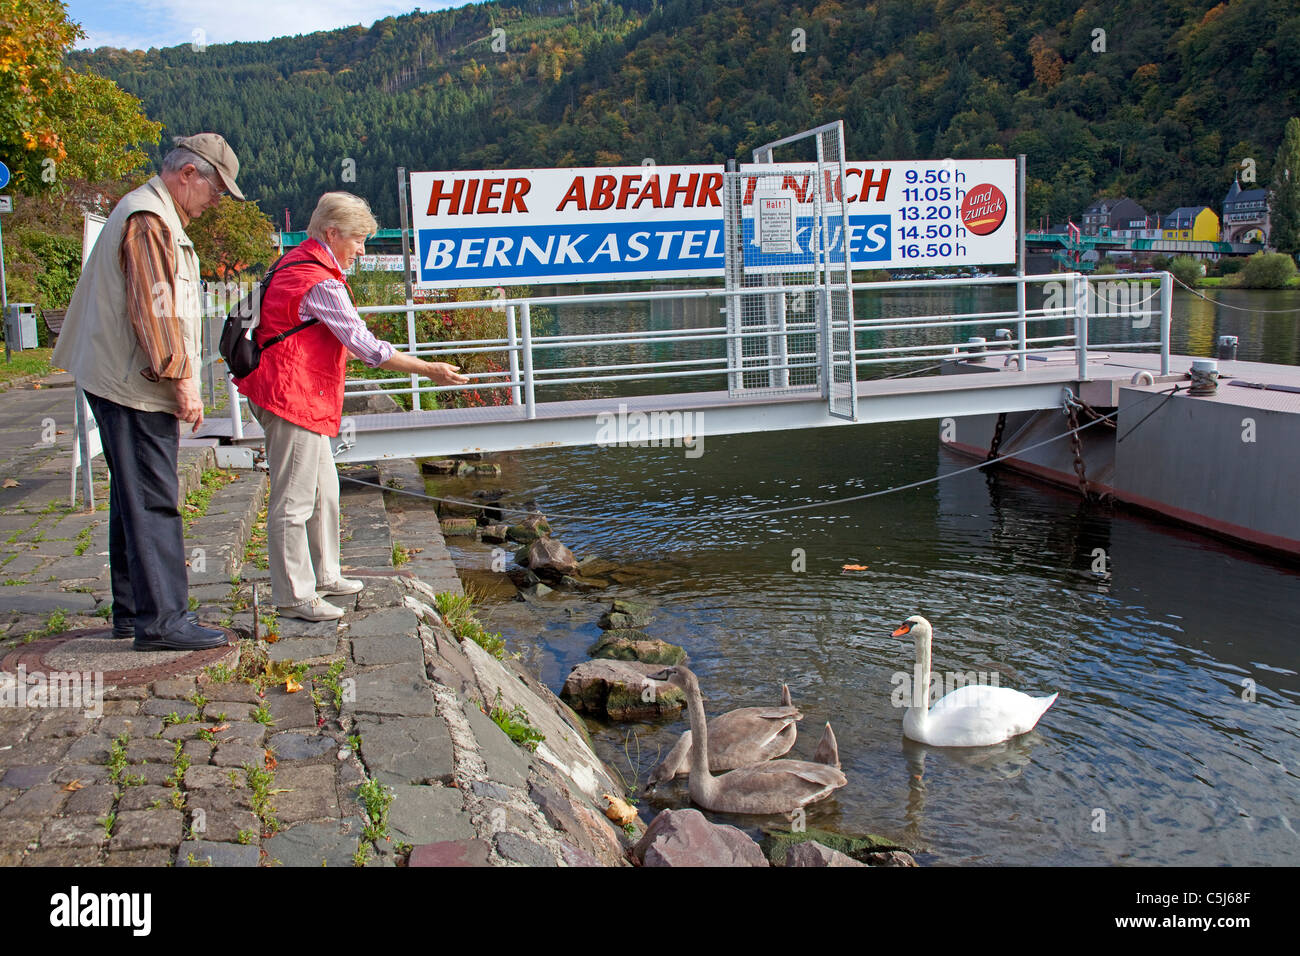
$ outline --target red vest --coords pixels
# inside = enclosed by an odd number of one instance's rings
[[[254,403],[299,426],[316,433],[333,436],[340,432],[347,351],[325,324],[319,322],[264,350],[258,367],[250,376],[234,380],[241,393]],[[345,281],[326,248],[312,237],[286,255],[263,295],[260,323],[254,333],[259,344],[298,324],[302,297],[314,286],[329,277]],[[310,262],[311,266],[282,267],[298,260]]]

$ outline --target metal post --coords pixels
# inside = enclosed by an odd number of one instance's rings
[[[408,352],[414,356],[416,344],[415,319],[411,273],[411,249],[407,194],[408,187],[405,167],[398,167],[398,185],[403,257],[403,265],[408,342]],[[421,405],[417,374],[413,373],[409,376],[412,390],[412,411],[420,411]]]
[[[7,288],[5,276],[3,248],[3,241],[2,228],[0,228],[0,317],[7,321],[8,315]],[[6,327],[5,332],[5,357],[7,365],[11,360],[11,346],[9,333]]]
[[[1170,345],[1173,287],[1171,274],[1166,272],[1161,274],[1160,299],[1160,311],[1161,333],[1160,345],[1161,367],[1161,375],[1166,376],[1170,374]]]
[[[511,381],[515,383],[519,382],[519,366],[518,343],[516,320],[516,307],[512,305],[507,307],[507,328],[509,349],[508,356],[509,369]],[[512,404],[517,406],[521,404],[521,392],[518,384],[513,384],[511,390]]]
[[[1076,344],[1078,364],[1078,374],[1080,382],[1088,380],[1087,357],[1088,325],[1088,281],[1086,275],[1076,274],[1074,281],[1074,302],[1076,333]]]
[[[536,417],[533,371],[533,361],[531,335],[531,328],[530,305],[526,301],[520,308],[520,314],[523,356],[524,396],[525,402],[526,418],[531,420]]]
[[[1026,154],[1019,154],[1017,160],[1018,232],[1017,265],[1017,275],[1020,280],[1017,285],[1017,311],[1018,315],[1017,332],[1019,350],[1017,358],[1019,371],[1027,370],[1027,351],[1026,286],[1024,278],[1026,274]]]
[[[93,465],[89,451],[89,418],[91,413],[84,393],[80,386],[76,386],[74,400],[77,437],[80,452],[83,495],[87,510],[94,511],[95,505],[93,483]],[[75,505],[75,491],[73,504]]]
[[[226,377],[231,414],[232,430],[232,440],[241,440],[243,436],[242,412],[240,403],[241,397],[235,385],[233,376],[228,373]]]

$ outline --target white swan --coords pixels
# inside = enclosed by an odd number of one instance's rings
[[[946,695],[927,710],[928,690],[930,679],[932,627],[924,617],[915,614],[891,633],[893,637],[914,636],[917,682],[921,690],[918,701],[916,693],[903,718],[903,732],[909,738],[932,746],[953,747],[975,747],[996,744],[1031,730],[1059,695],[1036,698],[1012,689],[985,685],[970,685],[959,688]]]

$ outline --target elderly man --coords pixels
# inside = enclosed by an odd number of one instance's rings
[[[182,521],[179,513],[177,463],[180,421],[201,425],[199,263],[185,226],[219,202],[223,192],[244,199],[236,184],[239,162],[226,141],[214,132],[177,138],[158,175],[124,197],[109,216],[78,281],[52,361],[71,372],[85,393],[96,418],[110,475],[110,557],[114,638],[134,638],[134,650],[198,650],[227,644],[225,632],[200,626],[188,609],[188,586]]]

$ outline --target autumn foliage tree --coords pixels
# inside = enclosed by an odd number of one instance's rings
[[[277,253],[273,241],[274,225],[254,201],[238,202],[225,195],[218,205],[191,223],[185,230],[193,242],[203,277],[227,281],[239,273],[252,269],[260,270],[270,265]]]

